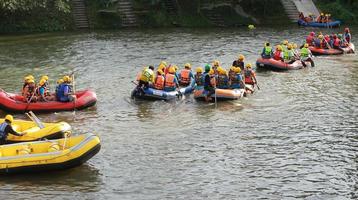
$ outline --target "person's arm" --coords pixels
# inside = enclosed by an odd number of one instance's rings
[[[179,88],[179,83],[177,78],[175,76],[174,81],[175,83],[177,88]]]
[[[18,136],[22,136],[24,134],[19,133],[14,130],[13,129],[11,125],[7,125],[6,129],[5,127],[5,132],[10,134]]]
[[[70,86],[66,85],[64,87],[64,95],[67,96],[69,95],[69,87]]]

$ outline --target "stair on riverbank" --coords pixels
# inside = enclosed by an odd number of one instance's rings
[[[178,5],[176,0],[164,0],[164,5],[168,14],[171,16],[177,16],[178,14]]]
[[[121,0],[117,2],[117,7],[121,17],[123,27],[135,27],[139,26],[136,15],[135,14],[133,9],[133,5],[131,0]]]
[[[213,4],[207,1],[203,1],[200,8],[202,14],[214,25],[216,26],[223,27],[225,26],[225,21],[222,15],[219,13],[215,11]]]
[[[309,16],[307,15],[312,14],[316,16],[319,16],[320,12],[319,11],[312,0],[293,0],[294,3],[298,11],[303,13],[304,15],[305,16]]]
[[[281,0],[281,2],[290,21],[295,22],[297,22],[298,18],[299,12],[295,4],[292,0]]]
[[[84,0],[72,0],[72,8],[73,20],[74,18],[75,25],[77,29],[88,29],[89,27],[88,17],[87,17],[85,4]]]

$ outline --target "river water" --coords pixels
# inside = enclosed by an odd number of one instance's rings
[[[214,105],[197,102],[189,95],[183,101],[162,102],[132,101],[129,95],[134,86],[131,82],[144,65],[157,64],[162,60],[181,65],[189,61],[195,67],[218,58],[227,69],[240,52],[246,56],[246,61],[254,64],[265,41],[276,43],[284,39],[302,43],[304,35],[312,30],[293,27],[266,27],[250,32],[245,28],[225,29],[190,29],[128,30],[85,33],[64,33],[5,36],[0,36],[0,87],[7,91],[19,91],[22,84],[22,78],[28,74],[40,75],[48,74],[53,82],[65,73],[75,72],[77,89],[91,88],[96,91],[98,98],[97,106],[83,111],[46,114],[38,115],[45,122],[68,121],[73,127],[76,134],[90,132],[98,134],[102,142],[102,148],[99,154],[82,166],[66,171],[38,174],[0,177],[0,196],[15,199],[32,198],[55,199],[143,199],[358,199],[358,160],[357,156],[358,140],[358,57],[354,55],[315,58],[316,67],[287,72],[259,71],[257,77],[261,90],[245,99],[231,102],[220,102],[216,109]],[[352,27],[353,37],[358,30]],[[15,118],[25,118],[22,114]]]

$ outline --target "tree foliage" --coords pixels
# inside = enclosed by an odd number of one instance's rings
[[[0,9],[4,12],[30,11],[34,9],[41,8],[45,8],[43,9],[50,8],[54,8],[58,11],[67,13],[70,12],[69,0],[0,0]]]

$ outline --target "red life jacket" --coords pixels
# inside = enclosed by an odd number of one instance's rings
[[[327,43],[324,39],[322,41],[321,39],[321,44],[320,45],[322,49],[324,49],[328,48]]]
[[[176,86],[174,81],[175,75],[168,73],[167,75],[166,73],[165,80],[165,87],[174,87]]]
[[[313,42],[314,37],[313,37],[310,35],[306,37],[306,44],[307,42],[310,46]]]
[[[276,50],[273,57],[275,60],[279,60],[283,59],[281,57],[281,53],[283,52],[279,51]]]
[[[192,72],[188,69],[183,69],[182,71],[181,69],[180,80],[180,81],[182,84],[186,84],[190,83],[190,72]]]
[[[245,70],[245,84],[254,84],[253,78],[251,77],[255,76],[254,72],[250,69],[251,70]]]
[[[163,90],[164,88],[165,79],[163,75],[157,75],[156,80],[155,78],[154,88],[158,90]]]
[[[340,47],[340,39],[336,38],[334,41],[334,46],[336,47]]]

